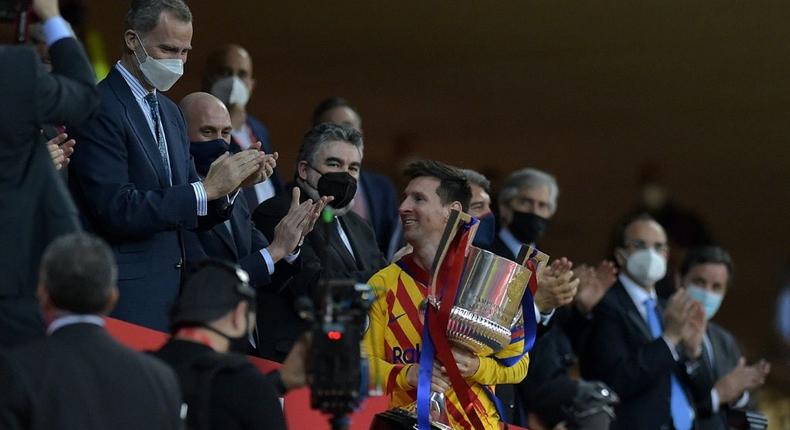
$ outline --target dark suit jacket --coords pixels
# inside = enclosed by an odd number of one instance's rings
[[[63,327],[47,337],[0,355],[0,428],[7,430],[21,429],[128,430],[151,429],[179,429],[181,400],[178,383],[174,373],[164,364],[151,357],[131,350],[117,343],[102,327],[83,323]]]
[[[717,324],[709,321],[706,333],[710,341],[713,352],[713,364],[712,366],[705,350],[702,362],[703,371],[707,373],[713,382],[717,381],[736,367],[739,359],[742,355],[737,343],[731,333]],[[727,430],[727,406],[722,406],[717,414],[705,419],[701,419],[698,423],[701,430]],[[711,406],[709,401],[698,404],[698,408],[708,408]]]
[[[250,281],[259,288],[272,282],[272,277],[269,273],[266,263],[259,251],[269,246],[269,240],[254,226],[249,209],[245,200],[239,195],[232,211],[230,220],[232,235],[228,230],[224,223],[218,224],[208,231],[200,232],[184,232],[186,260],[188,265],[210,257],[224,260],[238,264],[250,275]],[[299,267],[299,259],[290,265],[286,261],[277,262],[275,266],[275,276],[287,276]]]
[[[497,233],[494,238],[489,250],[495,254],[514,261],[516,257],[502,240]]]
[[[391,180],[386,176],[366,170],[362,170],[360,177],[360,182],[364,194],[369,221],[374,231],[377,243],[382,253],[386,253],[398,221],[398,201],[394,186]]]
[[[686,364],[681,347],[678,351],[682,360],[675,361],[663,338],[652,339],[648,325],[641,316],[622,284],[618,281],[607,293],[595,309],[592,332],[585,351],[580,359],[582,376],[587,379],[604,381],[619,395],[621,403],[616,409],[617,417],[612,429],[673,429],[670,408],[670,375],[674,372],[683,387],[691,403],[710,401],[711,380],[702,372],[698,362]],[[702,418],[707,414],[698,408],[696,418]]]
[[[320,218],[312,232],[308,234],[300,252],[302,263],[302,269],[292,277],[274,285],[270,291],[259,291],[258,300],[258,330],[260,338],[259,350],[263,357],[275,360],[282,361],[294,342],[309,326],[300,320],[294,308],[294,301],[300,297],[313,298],[319,279],[323,273],[328,279],[350,279],[364,283],[377,271],[384,267],[386,262],[376,243],[373,231],[369,224],[351,211],[345,215],[325,224]],[[265,201],[254,211],[253,220],[258,228],[269,238],[273,233],[274,227],[287,212],[290,204],[290,191],[282,195]],[[354,256],[350,254],[340,238],[336,224],[339,220],[342,224],[354,251]],[[324,257],[326,264],[322,265]]]
[[[268,131],[264,124],[248,113],[246,117],[246,124],[252,131],[257,140],[261,142],[263,151],[268,154],[272,154],[274,150]],[[253,209],[259,205],[255,191],[253,187],[247,187],[242,190],[243,195],[247,203],[249,208]],[[274,171],[273,175],[268,179],[271,183],[274,189],[276,195],[282,194],[284,186],[280,178],[279,171],[279,166]],[[237,152],[242,150],[234,138],[231,142],[231,152]]]
[[[112,246],[118,265],[118,281],[120,300],[112,315],[118,318],[159,330],[167,330],[169,311],[178,293],[183,263],[181,232],[186,229],[207,229],[229,217],[230,207],[224,198],[209,202],[209,216],[198,217],[196,199],[191,182],[200,181],[189,153],[189,144],[183,117],[177,106],[162,93],[158,93],[160,115],[167,141],[172,175],[172,186],[168,181],[158,146],[143,113],[126,82],[115,67],[99,85],[102,109],[93,119],[72,130],[71,135],[80,143],[69,164],[69,186],[88,228],[104,238]]]
[[[0,46],[0,92],[3,96],[3,103],[0,107],[0,280],[0,346],[12,346],[43,334],[43,327],[35,298],[38,266],[43,250],[56,236],[79,229],[76,209],[53,165],[40,130],[47,123],[74,125],[87,118],[96,110],[98,99],[92,69],[80,44],[74,38],[65,38],[54,43],[49,50],[53,68],[50,74],[44,69],[34,49],[30,47]]]

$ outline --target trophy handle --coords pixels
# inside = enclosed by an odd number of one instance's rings
[[[466,223],[470,222],[472,218],[470,214],[453,209],[450,213],[448,220],[431,267],[430,277],[431,279],[429,289],[428,297],[433,299],[434,302],[438,301],[436,281],[439,269],[447,254],[449,248],[462,223]],[[470,245],[476,231],[476,225],[471,234],[469,241]]]

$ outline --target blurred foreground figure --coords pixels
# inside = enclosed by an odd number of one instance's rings
[[[281,370],[264,375],[240,353],[246,351],[247,340],[255,323],[255,290],[250,286],[248,274],[237,266],[217,260],[206,260],[196,265],[185,281],[182,293],[172,312],[172,326],[173,338],[154,354],[175,368],[180,381],[184,399],[188,406],[187,424],[190,429],[220,429],[224,430],[247,429],[285,429],[285,422],[278,396],[283,396],[288,389],[306,385],[304,366],[308,343],[305,338],[300,339],[286,359]]]
[[[181,426],[181,400],[178,383],[174,374],[167,366],[153,358],[125,347],[114,340],[105,330],[103,317],[112,309],[118,298],[116,283],[117,269],[110,248],[101,240],[88,234],[72,233],[57,239],[48,247],[42,259],[38,295],[47,328],[47,337],[0,355],[0,427],[4,430],[28,429],[131,430],[148,429],[179,430]]]
[[[55,170],[40,130],[47,124],[75,125],[87,118],[95,111],[98,101],[92,69],[81,44],[74,38],[69,26],[61,17],[56,0],[35,0],[32,9],[43,22],[42,30],[51,63],[51,74],[42,64],[34,47],[0,45],[0,93],[4,96],[0,111],[0,235],[0,348],[18,345],[44,334],[44,328],[35,295],[36,273],[43,250],[56,236],[79,229],[76,209]],[[9,34],[14,26],[9,23],[0,23],[3,38],[0,42],[11,42]]]

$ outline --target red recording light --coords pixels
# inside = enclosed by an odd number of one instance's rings
[[[337,341],[341,339],[342,337],[342,333],[339,331],[330,331],[327,333],[327,337],[331,340]]]

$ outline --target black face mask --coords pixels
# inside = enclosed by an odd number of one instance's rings
[[[213,332],[227,339],[229,343],[228,352],[233,352],[243,354],[248,354],[251,346],[249,342],[249,322],[250,318],[248,314],[247,321],[247,327],[242,335],[238,337],[231,337],[219,330],[206,324],[200,324],[203,328]]]
[[[542,237],[549,225],[550,221],[533,213],[514,211],[512,220],[508,226],[509,229],[518,240],[523,243],[528,244],[534,243]]]
[[[310,167],[322,176],[318,180],[316,188],[320,196],[331,196],[335,198],[328,204],[332,207],[338,209],[343,208],[349,205],[356,194],[357,186],[357,180],[347,172],[332,172],[322,173],[311,166]]]
[[[190,152],[193,157],[197,172],[202,176],[206,176],[212,163],[229,149],[229,145],[222,139],[211,140],[213,141],[190,142]]]

